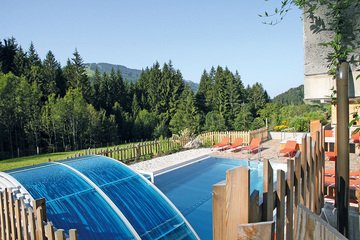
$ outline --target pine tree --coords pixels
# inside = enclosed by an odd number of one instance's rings
[[[213,109],[213,88],[214,88],[212,80],[209,74],[204,70],[200,80],[199,87],[199,88],[196,94],[196,104],[199,110],[200,111],[204,114],[206,114]]]
[[[64,69],[64,73],[65,77],[67,80],[67,85],[70,87],[75,88],[79,88],[81,91],[85,99],[89,102],[91,102],[92,94],[90,82],[88,77],[86,73],[85,67],[82,58],[76,48],[74,54],[73,52],[73,57],[70,62],[69,58],[66,66]]]
[[[255,83],[248,91],[248,102],[251,104],[252,110],[251,110],[254,117],[258,116],[257,115],[258,110],[264,108],[266,103],[269,102],[269,97],[265,90],[264,89],[261,83]]]
[[[29,83],[31,84],[36,81],[37,86],[41,89],[43,89],[43,84],[41,76],[42,68],[42,63],[36,50],[35,49],[33,42],[31,42],[30,46],[27,53],[27,63],[25,71],[25,75]]]
[[[100,73],[100,72],[96,66],[94,77],[93,80],[93,92],[92,105],[98,110],[99,110],[101,106],[100,101],[101,103],[100,89],[101,85],[102,77]]]
[[[134,92],[132,102],[132,111],[131,111],[134,117],[135,116],[136,116],[140,110],[139,102],[138,102],[136,94]]]
[[[229,100],[229,106],[228,110],[227,115],[228,126],[232,126],[232,124],[235,119],[236,115],[240,110],[241,104],[245,102],[244,95],[244,87],[239,75],[237,71],[234,76],[226,67],[225,71],[227,82],[227,91]]]
[[[227,122],[228,115],[227,114],[230,106],[228,94],[227,89],[227,80],[225,74],[227,73],[221,68],[223,67],[218,66],[216,72],[214,76],[214,87],[215,97],[214,101],[215,107],[214,105],[214,110],[218,112],[225,120]]]
[[[181,131],[185,129],[189,129],[191,133],[195,133],[199,132],[200,118],[200,114],[199,116],[198,110],[195,104],[195,97],[189,85],[186,85],[184,90],[181,96],[176,112],[173,116],[169,124],[170,129],[173,134],[177,134]]]
[[[0,68],[1,72],[6,73],[11,72],[16,73],[16,66],[14,61],[18,46],[16,42],[15,38],[11,37],[13,38],[4,39],[2,44],[1,40],[0,43]]]
[[[254,118],[253,118],[251,110],[251,106],[249,104],[245,104],[241,106],[234,120],[233,125],[234,130],[239,131],[246,131],[250,130],[251,126],[251,124]]]
[[[60,63],[56,61],[55,57],[51,51],[49,51],[46,56],[46,57],[43,62],[42,67],[41,80],[41,84],[40,88],[44,99],[47,99],[48,96],[53,93],[56,94],[60,94],[65,92],[65,82],[63,77],[61,68]]]
[[[25,75],[26,71],[27,67],[28,69],[28,64],[27,53],[24,52],[21,46],[20,46],[18,50],[17,49],[16,54],[14,58],[14,65],[15,63],[14,73],[16,76],[20,76]]]

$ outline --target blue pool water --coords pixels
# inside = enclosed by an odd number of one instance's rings
[[[190,223],[201,239],[212,239],[212,185],[224,180],[226,171],[233,168],[241,166],[248,166],[250,169],[250,192],[257,189],[262,196],[263,172],[262,164],[255,161],[250,162],[245,160],[238,160],[210,157],[205,159],[178,169],[155,176],[155,184],[175,205]]]
[[[133,239],[137,237],[143,239],[196,239],[196,235],[192,231],[190,227],[179,213],[163,195],[146,180],[126,166],[112,159],[101,156],[88,156],[70,160],[50,163],[12,171],[8,173],[22,184],[34,199],[46,198],[47,215],[49,220],[53,222],[56,227],[68,230],[75,227],[79,234],[79,239]]]

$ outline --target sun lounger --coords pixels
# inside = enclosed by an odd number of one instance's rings
[[[349,175],[349,179],[351,180],[355,180],[360,179],[360,171],[350,171]],[[333,169],[326,169],[324,173],[325,177],[335,177],[336,171]]]
[[[353,143],[360,143],[360,130],[359,132],[352,134],[351,137]]]
[[[230,145],[223,148],[222,150],[227,150],[233,152],[241,149],[243,145],[243,138],[236,138],[234,142]]]
[[[332,161],[336,161],[337,157],[337,153],[335,152],[325,152],[326,161],[327,160]]]
[[[247,153],[252,153],[256,150],[259,151],[261,146],[260,143],[261,145],[261,138],[255,138],[251,140],[250,145],[244,147],[242,150],[245,150],[249,152]]]
[[[335,196],[335,184],[336,180],[335,175],[335,170],[332,169],[328,170],[330,169],[326,170],[325,169],[324,185],[326,193],[327,194],[325,194],[327,198],[334,198]],[[353,198],[350,196],[355,196],[355,192],[360,186],[360,184],[359,171],[351,171],[349,175],[349,183],[350,197],[350,201],[354,201],[357,200]]]
[[[230,145],[230,138],[226,137],[224,137],[221,141],[221,142],[212,146],[212,149],[217,150],[221,150],[226,147]]]
[[[293,140],[289,140],[288,142],[287,140],[285,147],[279,151],[279,153],[283,153],[289,157],[294,156],[297,150],[297,142]]]

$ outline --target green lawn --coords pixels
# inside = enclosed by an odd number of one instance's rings
[[[0,171],[4,171],[12,169],[30,166],[46,162],[48,162],[50,158],[52,162],[53,161],[54,161],[66,159],[68,157],[72,157],[77,153],[82,153],[85,151],[83,150],[76,150],[78,151],[62,152],[51,153],[45,154],[35,155],[17,158],[13,158],[4,160],[0,160]],[[96,150],[104,150],[108,148],[106,147],[102,147],[104,148],[96,148]],[[122,145],[118,145],[116,146],[124,147],[129,144],[124,144]]]
[[[53,161],[58,160],[66,159],[68,157],[74,156],[74,154],[80,152],[78,151],[75,151],[71,152],[61,152],[45,154],[29,156],[26,157],[14,158],[0,161],[0,171],[3,171],[22,167],[34,165],[46,162],[48,162],[49,158]]]
[[[17,158],[13,158],[4,160],[0,160],[0,171],[4,171],[23,167],[35,165],[47,162],[51,159],[51,161],[63,160],[69,157],[72,157],[79,153],[84,154],[84,150],[78,150],[76,151],[66,152],[62,152],[43,154]],[[168,140],[163,140],[165,141],[160,141],[161,149],[161,154],[166,154],[180,150],[178,146],[172,144],[168,145]],[[143,152],[139,159],[140,160],[144,160],[148,159],[157,154],[156,149],[152,144],[150,147],[146,147],[141,151]],[[112,158],[121,159],[134,159],[134,150],[131,146],[129,149],[125,149],[122,156],[114,154]],[[99,151],[99,150],[114,149],[114,147],[126,148],[129,145],[133,145],[138,143],[127,143],[129,144],[116,145],[116,146],[91,149]],[[142,142],[142,144],[153,143],[152,141],[148,142]]]

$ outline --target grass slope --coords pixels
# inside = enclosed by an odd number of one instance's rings
[[[76,154],[81,153],[85,150],[76,150],[78,151],[62,152],[51,153],[36,155],[28,156],[24,157],[14,158],[3,160],[0,161],[0,171],[4,171],[18,168],[30,166],[48,162],[50,158],[52,162],[53,161],[63,160],[69,157],[69,158],[74,156]],[[121,145],[116,145],[122,148],[130,144],[125,144]],[[96,150],[104,150],[108,148],[106,147],[102,148],[96,148]],[[108,147],[111,148],[113,147]]]

